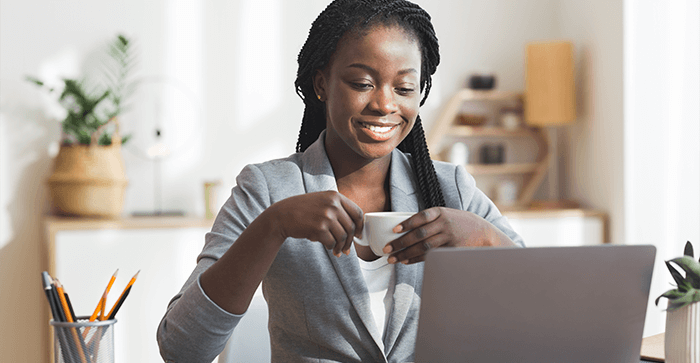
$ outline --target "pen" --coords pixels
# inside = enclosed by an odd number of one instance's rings
[[[56,302],[55,301],[52,292],[51,278],[45,270],[42,274],[42,281],[45,293],[50,306],[51,312],[53,317],[55,321],[60,321],[60,316],[58,315]]]
[[[69,312],[71,317],[74,322],[77,322],[77,320],[72,304],[68,294],[64,291],[64,295],[66,299],[67,305],[69,309]]]
[[[50,307],[54,321],[58,322],[62,321],[61,315],[59,312],[59,308],[53,288],[52,279],[48,273],[45,270],[42,274],[42,282]],[[64,352],[64,357],[68,362],[72,362],[75,360],[69,348],[69,344],[65,332],[61,329],[57,329],[53,331],[57,336],[58,343],[61,347],[61,351]]]

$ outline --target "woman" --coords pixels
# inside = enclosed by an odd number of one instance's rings
[[[335,0],[318,16],[300,53],[296,88],[306,106],[296,152],[287,158],[245,167],[239,176],[231,196],[218,215],[196,268],[179,294],[171,302],[157,332],[163,358],[170,361],[210,361],[221,351],[261,282],[268,307],[272,361],[403,362],[413,360],[422,282],[422,263],[428,250],[445,246],[503,246],[522,245],[522,241],[462,167],[430,160],[418,111],[430,91],[431,77],[439,63],[438,46],[429,15],[414,3],[397,0]],[[408,211],[419,212],[395,228],[395,232],[409,231],[383,248],[391,256],[378,259],[369,248],[354,244],[352,236],[361,236],[364,213],[377,211]]]

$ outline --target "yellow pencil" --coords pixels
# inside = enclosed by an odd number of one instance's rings
[[[116,278],[118,272],[118,268],[110,279],[110,280],[103,294],[100,299],[96,308],[91,316],[90,315],[89,321],[92,322],[97,318],[102,308],[102,307],[105,303],[107,294],[108,294]]]
[[[103,297],[101,300],[101,308],[100,313],[99,320],[105,320],[106,299],[106,297]]]
[[[117,309],[120,304],[121,299],[122,300],[124,295],[128,292],[130,288],[134,283],[137,277],[140,272],[140,269],[132,278],[127,285],[117,300],[108,314],[106,315],[108,318],[112,316],[115,311],[116,307]]]
[[[58,279],[54,279],[55,284],[58,295],[63,309],[65,313],[66,319],[69,322],[74,322],[71,312],[64,294],[63,286]],[[73,337],[75,343],[75,347],[80,358],[82,363],[86,363],[85,353],[82,347],[85,344],[80,339],[79,335],[76,330],[71,329],[71,333]]]
[[[70,312],[67,301],[65,297],[65,293],[63,289],[63,287],[58,279],[54,279],[55,284],[56,288],[59,298],[60,301],[65,314],[67,322],[74,322],[74,321]]]

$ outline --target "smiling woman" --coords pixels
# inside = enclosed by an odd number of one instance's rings
[[[157,332],[161,353],[165,361],[210,361],[219,353],[249,307],[260,282],[269,308],[269,329],[272,361],[404,362],[413,360],[422,285],[423,260],[430,249],[451,246],[523,246],[523,241],[461,166],[431,161],[418,111],[430,92],[431,78],[439,62],[438,45],[429,14],[413,3],[400,0],[335,0],[318,16],[300,53],[296,90],[306,104],[295,155],[245,167],[238,177],[232,194],[218,215],[193,273],[170,304]],[[365,212],[409,212],[410,217],[392,228],[395,238],[379,248],[386,256],[379,257],[368,247],[353,241],[363,233]]]
[[[342,38],[330,64],[323,70],[319,70],[314,77],[314,87],[320,101],[325,103],[327,112],[325,146],[340,186],[343,178],[370,162],[382,164],[384,169],[388,168],[392,152],[411,131],[418,115],[420,99],[419,74],[421,59],[419,44],[399,27],[378,26],[363,37],[351,33]],[[360,206],[364,211],[388,209],[383,204],[375,206]],[[384,193],[380,190],[376,198],[369,198],[376,202],[383,199]],[[339,190],[342,194],[347,195],[343,190]]]

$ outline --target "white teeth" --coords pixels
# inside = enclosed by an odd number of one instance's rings
[[[380,133],[385,133],[390,131],[395,126],[381,126],[367,125],[363,125],[367,128],[373,132]]]

